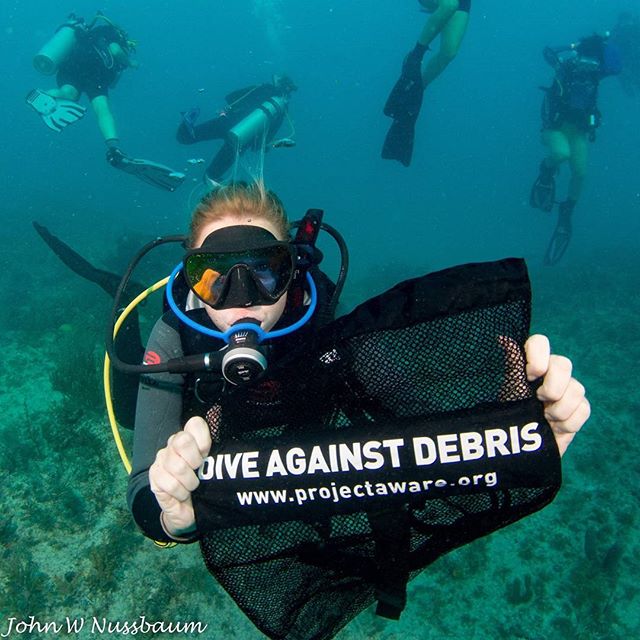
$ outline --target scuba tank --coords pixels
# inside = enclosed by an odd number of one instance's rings
[[[100,12],[97,12],[95,17],[87,24],[84,19],[72,13],[68,16],[67,21],[58,28],[52,38],[46,42],[34,57],[33,64],[36,70],[45,75],[52,75],[56,73],[61,65],[65,62],[78,42],[78,36],[89,34],[99,20],[112,27],[118,34],[121,46],[125,49],[135,48],[135,42],[130,40],[125,31]],[[109,64],[113,64],[112,60],[108,65],[106,61],[104,65],[109,68]],[[96,49],[99,56],[101,51]]]
[[[76,29],[85,25],[82,18],[77,18],[74,14],[70,14],[68,20],[58,28],[52,38],[46,42],[34,57],[33,64],[36,70],[45,75],[51,75],[55,74],[60,66],[68,57],[76,44]]]
[[[273,96],[261,104],[233,127],[228,131],[228,138],[230,142],[235,148],[240,149],[244,148],[261,139],[268,131],[271,124],[276,120],[284,115],[288,101],[286,97],[280,96]]]

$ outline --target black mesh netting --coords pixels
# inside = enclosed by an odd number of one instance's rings
[[[560,484],[559,460],[553,437],[525,375],[522,346],[528,334],[530,315],[530,289],[524,262],[514,259],[464,266],[404,282],[319,331],[312,344],[281,359],[255,387],[237,389],[208,411],[214,441],[211,456],[220,456],[219,477],[203,482],[193,497],[206,566],[260,630],[273,639],[329,639],[352,618],[377,599],[380,614],[396,618],[404,605],[407,582],[442,554],[538,510],[552,499]],[[288,497],[279,504],[262,503],[254,510],[238,505],[237,490],[263,489],[264,467],[248,465],[250,479],[223,481],[222,476],[241,475],[231,463],[238,451],[276,450],[284,461],[286,452],[303,450],[311,442],[324,455],[309,478],[296,471],[277,478]],[[366,469],[333,472],[339,462],[328,462],[342,443],[357,441],[384,453],[384,466],[369,477]],[[408,446],[382,446],[380,442],[414,442],[416,437],[444,443],[438,464],[403,469],[412,449]],[[486,455],[482,460],[469,453],[469,460],[444,465],[461,457],[462,441],[469,433],[480,434]],[[527,441],[518,437],[520,426],[535,424],[540,438],[536,450],[523,456]],[[392,480],[416,490],[388,495]],[[443,477],[441,490],[424,480]],[[488,471],[495,472],[500,481],[490,485]],[[354,499],[355,487],[361,487],[362,499]],[[489,457],[490,439],[498,443]],[[310,465],[312,452],[309,447],[305,464]],[[471,478],[485,479],[473,485]]]

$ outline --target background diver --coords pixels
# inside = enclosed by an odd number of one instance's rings
[[[407,167],[411,163],[414,141],[415,126],[422,104],[424,91],[444,70],[457,55],[467,29],[471,4],[471,0],[419,0],[423,10],[431,14],[422,30],[415,46],[404,59],[401,76],[394,86],[384,106],[384,114],[392,118],[393,122],[385,139],[382,151],[382,158],[397,160]],[[438,51],[432,55],[423,68],[422,61],[427,50],[438,35],[441,37]]]
[[[146,160],[129,157],[120,150],[120,143],[115,120],[109,102],[109,89],[115,86],[122,72],[129,67],[137,67],[137,62],[132,59],[137,44],[128,37],[127,33],[99,11],[89,24],[72,13],[34,58],[34,67],[46,76],[56,74],[57,87],[44,91],[34,88],[27,96],[26,101],[38,114],[50,129],[57,132],[82,118],[87,110],[76,102],[82,93],[86,93],[94,110],[100,131],[108,148],[106,158],[111,165],[152,185],[173,192],[183,181],[186,176],[163,165]]]
[[[287,75],[274,75],[272,82],[259,85],[253,85],[231,92],[225,99],[227,104],[214,118],[198,124],[197,120],[200,114],[200,108],[196,107],[182,113],[182,119],[175,136],[180,144],[188,145],[209,140],[224,140],[223,144],[206,169],[205,180],[209,186],[214,188],[223,182],[227,174],[242,153],[250,149],[260,151],[269,147],[287,147],[294,146],[293,129],[287,137],[276,140],[274,138],[286,117],[291,125],[288,113],[288,105],[291,93],[298,89]]]
[[[544,49],[543,54],[546,61],[556,72],[551,86],[546,88],[541,111],[542,119],[542,142],[548,149],[548,156],[540,163],[539,174],[533,185],[530,195],[530,206],[550,213],[555,203],[556,185],[555,178],[561,164],[568,161],[571,171],[567,198],[560,203],[557,225],[546,251],[544,261],[549,265],[557,263],[565,253],[570,241],[572,230],[572,214],[582,190],[588,159],[588,143],[595,141],[595,133],[600,124],[601,114],[597,106],[599,85],[602,78],[620,73],[622,64],[619,48],[609,41],[607,36],[593,35],[570,45]]]

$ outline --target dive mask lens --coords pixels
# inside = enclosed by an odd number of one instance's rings
[[[274,245],[241,251],[213,252],[194,250],[184,258],[184,273],[190,289],[204,302],[210,306],[217,309],[239,306],[264,305],[274,304],[289,287],[293,276],[294,264],[293,248],[286,244]],[[231,298],[229,306],[225,304],[227,297]]]

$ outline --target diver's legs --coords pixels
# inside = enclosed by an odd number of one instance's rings
[[[202,123],[189,126],[184,117],[176,132],[176,138],[178,143],[186,145],[208,140],[219,139],[223,139],[236,120],[231,120],[229,116],[218,116]]]
[[[426,87],[437,78],[456,56],[460,48],[469,23],[469,13],[464,11],[455,11],[443,28],[441,33],[439,51],[429,58],[422,71],[423,86]]]
[[[551,168],[558,168],[560,164],[570,159],[571,155],[571,146],[568,135],[562,130],[554,129],[545,129],[542,133],[542,142],[548,149],[548,154],[545,160],[546,165]]]
[[[53,97],[62,99],[69,100],[76,102],[80,98],[80,93],[78,89],[71,85],[65,84],[60,87],[45,91],[47,94]]]
[[[439,0],[437,7],[429,17],[417,41],[427,49],[433,41],[444,29],[448,22],[457,11],[459,7],[459,0]]]
[[[556,184],[555,179],[560,164],[570,159],[571,155],[571,147],[567,136],[564,131],[556,130],[544,130],[542,134],[542,140],[549,150],[547,157],[541,162],[538,175],[530,191],[530,206],[548,212],[552,211],[555,203]]]
[[[574,201],[579,200],[586,175],[588,159],[588,144],[587,134],[581,131],[575,130],[569,138],[571,152],[570,161],[571,174],[568,191],[568,199]]]
[[[571,169],[571,176],[568,195],[567,199],[559,204],[557,224],[545,254],[544,261],[546,265],[554,265],[563,257],[570,243],[572,232],[572,215],[581,191],[585,173],[588,155],[588,142],[586,133],[577,129],[572,125],[563,125],[562,130],[547,130],[543,132],[543,142],[549,147],[549,154],[545,161],[549,167],[558,167],[562,162],[569,161]]]
[[[90,101],[97,118],[99,128],[105,141],[118,139],[117,129],[114,117],[110,107],[108,97],[104,95],[98,95]]]

